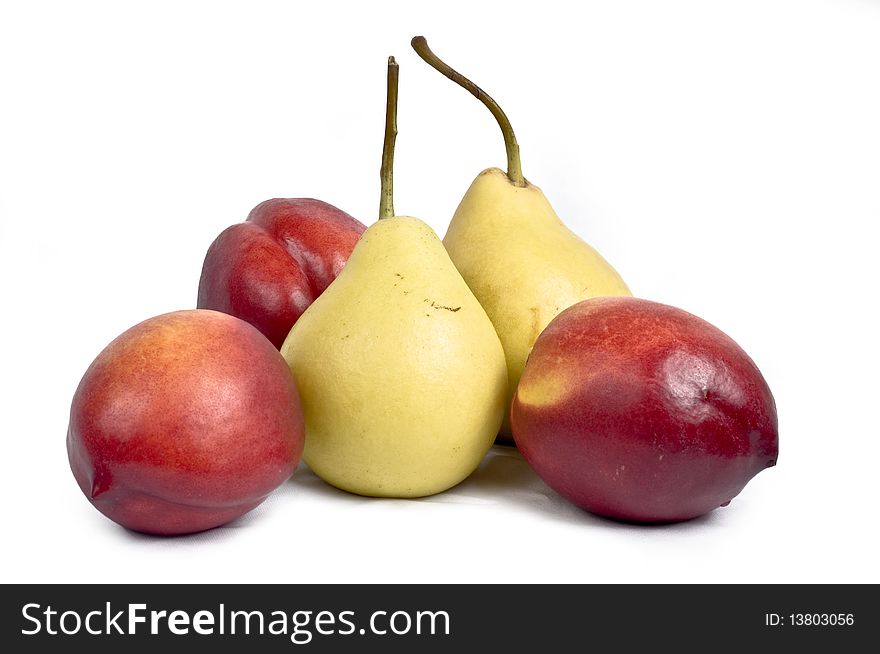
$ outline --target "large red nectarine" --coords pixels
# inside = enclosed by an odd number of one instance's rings
[[[88,368],[73,397],[67,441],[70,465],[81,490],[96,508],[119,524],[136,531],[158,534],[179,534],[199,531],[225,524],[257,506],[295,470],[303,449],[304,427],[297,389],[287,364],[272,344],[249,323],[215,311],[191,310],[160,315],[132,327],[109,344]]]
[[[690,519],[727,504],[755,474],[776,463],[778,449],[777,418],[774,400],[765,380],[751,359],[732,339],[704,320],[677,308],[635,298],[613,297],[585,300],[563,311],[547,326],[534,345],[512,403],[511,418],[515,441],[527,461],[552,488],[585,510],[627,521],[662,522]]]

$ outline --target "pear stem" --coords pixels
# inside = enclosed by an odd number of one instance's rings
[[[395,145],[397,133],[397,110],[399,66],[391,55],[388,59],[387,78],[387,89],[385,127],[381,167],[380,172],[381,186],[379,219],[389,218],[395,215],[393,203],[393,166]]]
[[[467,90],[485,105],[496,120],[503,134],[507,156],[508,164],[507,176],[514,185],[520,187],[527,186],[522,173],[519,147],[512,127],[506,115],[496,102],[478,86],[445,63],[432,52],[424,36],[415,36],[411,42],[412,47],[425,62],[457,84]]]

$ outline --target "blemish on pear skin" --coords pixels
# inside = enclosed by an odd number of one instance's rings
[[[432,301],[426,298],[423,302],[430,302],[431,308],[442,309],[447,310],[454,313],[460,310],[461,306],[456,307],[452,307],[438,304],[434,301]]]

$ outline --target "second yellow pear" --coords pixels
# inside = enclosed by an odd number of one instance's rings
[[[430,65],[477,97],[493,114],[504,136],[509,171],[491,167],[479,174],[466,193],[453,217],[443,242],[452,260],[494,325],[504,350],[508,373],[508,405],[516,389],[530,351],[538,336],[556,315],[573,304],[592,297],[631,295],[630,290],[617,272],[599,253],[564,225],[541,190],[523,177],[518,144],[509,121],[497,103],[479,87],[443,62],[430,50],[423,36],[412,39],[413,48]],[[500,434],[502,440],[510,440],[509,416],[507,412]]]

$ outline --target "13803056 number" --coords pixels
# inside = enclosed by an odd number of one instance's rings
[[[854,614],[850,613],[792,613],[790,616],[790,624],[794,626],[852,626],[854,623]]]

